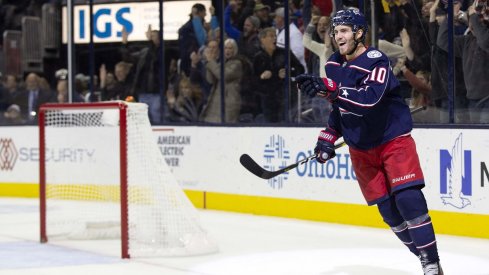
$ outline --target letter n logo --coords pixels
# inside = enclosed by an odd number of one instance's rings
[[[440,190],[441,198],[444,204],[452,206],[459,209],[463,208],[471,204],[469,199],[472,195],[472,185],[471,162],[471,150],[463,150],[462,143],[462,134],[460,134],[455,141],[451,151],[447,150],[440,150]]]

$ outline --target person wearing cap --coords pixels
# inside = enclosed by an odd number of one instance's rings
[[[270,6],[262,4],[263,3],[256,3],[254,9],[253,9],[255,17],[259,18],[260,22],[260,29],[262,29],[273,26],[272,25],[272,19],[270,15]]]

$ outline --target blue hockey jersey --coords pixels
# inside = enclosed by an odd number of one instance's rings
[[[341,134],[348,145],[358,149],[370,149],[378,146],[401,135],[409,133],[412,129],[412,120],[409,108],[400,94],[400,85],[390,67],[390,63],[386,55],[371,46],[364,53],[348,62],[337,50],[329,59],[325,67],[327,77],[335,81],[339,90],[339,96],[333,103],[333,108],[328,121],[329,126]]]

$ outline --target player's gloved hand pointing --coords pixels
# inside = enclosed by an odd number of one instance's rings
[[[318,137],[318,140],[316,146],[313,153],[317,154],[316,160],[320,163],[324,163],[328,160],[336,156],[334,146],[335,141],[338,139],[338,133],[332,129],[330,128],[326,128],[326,129],[321,131]]]
[[[316,76],[305,74],[301,74],[295,78],[299,89],[307,94],[311,98],[317,95],[327,98],[330,101],[334,101],[338,96],[339,91],[338,91],[336,83],[332,80],[328,78],[323,78]]]

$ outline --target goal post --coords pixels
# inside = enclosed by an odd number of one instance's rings
[[[40,241],[44,243],[53,240],[121,239],[121,258],[159,256],[181,256],[213,253],[218,250],[216,243],[201,225],[196,209],[188,199],[169,169],[158,147],[149,122],[146,104],[116,101],[112,102],[60,104],[49,103],[41,106],[39,117],[40,203]]]

